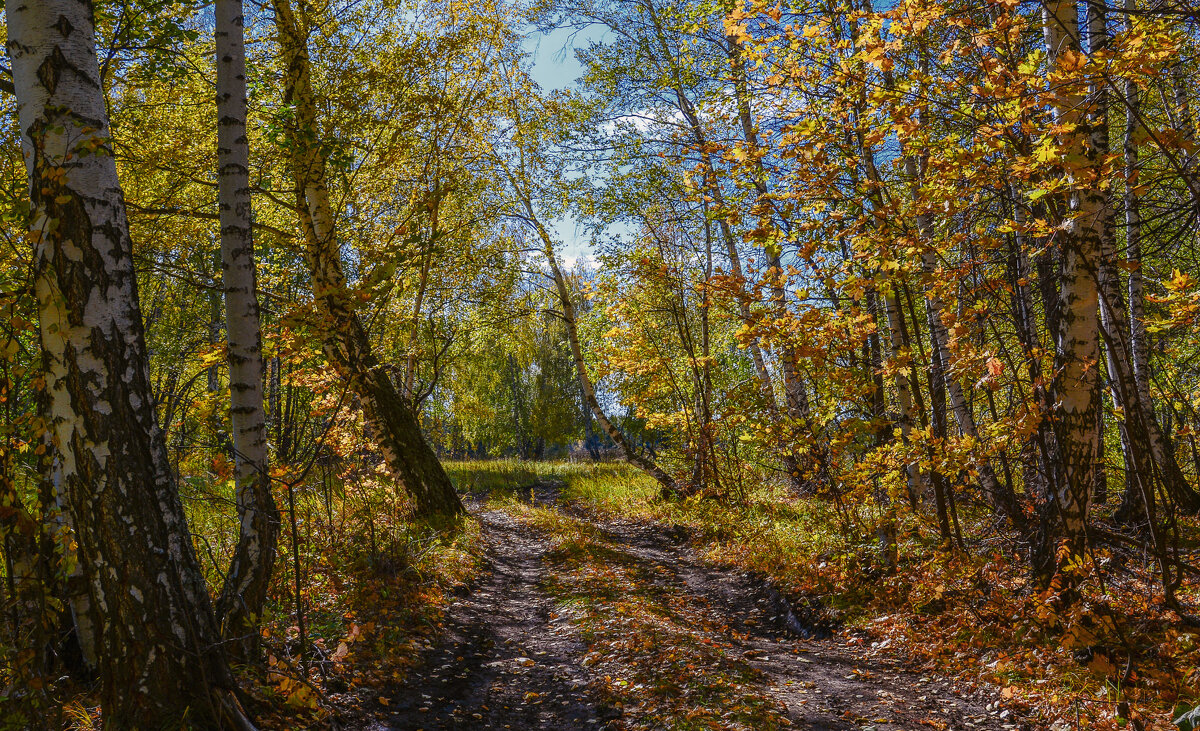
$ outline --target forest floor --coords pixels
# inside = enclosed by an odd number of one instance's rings
[[[468,508],[482,526],[483,571],[448,605],[440,637],[431,642],[405,680],[386,687],[359,687],[355,713],[334,722],[340,728],[391,729],[564,729],[709,728],[910,729],[1013,729],[1030,727],[1000,703],[999,688],[919,673],[903,654],[864,633],[811,625],[765,582],[738,570],[714,567],[688,546],[685,532],[651,523],[603,517],[560,499],[558,483],[546,479],[529,488],[528,494],[474,494]]]

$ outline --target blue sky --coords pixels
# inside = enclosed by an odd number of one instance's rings
[[[577,79],[583,72],[583,68],[575,58],[572,47],[586,45],[589,39],[585,33],[577,34],[572,45],[571,29],[558,29],[550,33],[542,33],[531,27],[528,32],[524,45],[525,49],[530,52],[534,63],[532,73],[534,80],[545,90],[569,88],[574,86]]]
[[[545,91],[574,88],[577,80],[583,73],[583,68],[576,59],[572,48],[585,46],[589,41],[588,33],[579,33],[572,39],[572,29],[558,29],[549,33],[542,33],[531,27],[524,43],[525,49],[530,53],[533,62],[532,77]],[[564,262],[569,266],[573,265],[576,261],[589,255],[587,234],[570,218],[561,218],[554,222],[553,233],[562,245],[560,253]]]

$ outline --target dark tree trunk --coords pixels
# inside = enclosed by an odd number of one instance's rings
[[[296,107],[295,128],[291,130],[292,164],[299,212],[306,243],[305,259],[309,269],[315,303],[320,314],[325,356],[362,402],[366,421],[392,473],[412,498],[419,515],[454,515],[465,512],[451,481],[422,434],[415,411],[390,378],[387,370],[378,362],[352,300],[342,267],[333,212],[328,189],[308,52],[305,19],[295,13],[289,0],[274,0],[276,18],[285,69],[285,95]]]

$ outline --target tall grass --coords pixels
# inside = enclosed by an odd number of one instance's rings
[[[483,461],[451,461],[443,463],[460,493],[479,495],[512,494],[523,493],[531,487],[549,483],[558,488],[563,499],[580,502],[597,507],[608,506],[626,508],[649,501],[657,491],[655,483],[643,474],[622,463],[608,462],[541,461],[535,462],[515,459],[499,459]]]

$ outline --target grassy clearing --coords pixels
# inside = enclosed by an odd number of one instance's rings
[[[1046,595],[1029,584],[1027,567],[1015,553],[1012,538],[986,528],[987,516],[960,509],[964,535],[992,536],[960,550],[949,550],[937,540],[935,528],[913,514],[899,516],[899,562],[894,570],[885,570],[873,535],[879,511],[868,501],[840,508],[827,500],[797,498],[762,487],[741,504],[711,500],[659,501],[652,480],[621,465],[474,463],[456,467],[483,485],[494,479],[493,494],[514,495],[540,479],[561,480],[563,497],[594,513],[684,526],[707,561],[769,576],[796,599],[818,602],[827,616],[849,627],[870,628],[873,637],[907,653],[930,670],[994,684],[1006,701],[1047,727],[1103,729],[1134,727],[1173,729],[1171,709],[1178,703],[1194,702],[1200,692],[1200,638],[1159,606],[1151,569],[1141,557],[1097,549],[1095,559],[1108,568],[1106,581],[1088,584],[1083,601],[1068,615],[1056,615]],[[531,513],[539,524],[565,537],[560,556],[568,567],[558,589],[566,601],[584,602],[573,587],[605,586],[605,581],[637,583],[631,569],[596,549],[598,539],[563,524],[552,510]],[[521,474],[523,482],[502,486],[503,474]],[[615,573],[610,578],[596,573],[602,563]],[[523,509],[510,499],[496,502],[513,510]],[[584,622],[600,622],[600,614],[588,611]]]
[[[443,464],[460,493],[479,495],[493,494],[506,495],[521,493],[540,483],[552,482],[560,487],[565,498],[594,507],[604,506],[606,500],[614,500],[611,507],[615,509],[631,500],[641,503],[650,500],[657,491],[653,481],[622,463],[553,461],[532,462],[513,459],[500,459],[484,461],[450,461]]]

